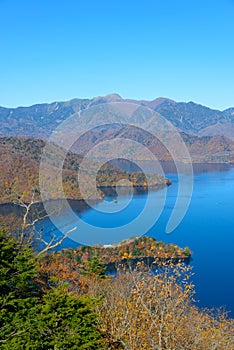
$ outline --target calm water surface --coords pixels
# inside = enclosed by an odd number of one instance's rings
[[[172,179],[173,185],[167,188],[167,198],[165,207],[157,223],[146,233],[158,239],[170,243],[175,243],[183,247],[189,246],[193,253],[191,264],[194,266],[194,273],[193,280],[196,286],[196,298],[200,300],[199,305],[203,307],[214,307],[225,306],[227,310],[231,310],[233,318],[234,316],[234,221],[234,167],[224,167],[224,169],[219,169],[212,172],[210,167],[205,172],[197,169],[194,178],[194,190],[190,206],[183,220],[173,233],[167,235],[165,232],[166,225],[172,211],[177,195],[177,188],[178,180],[176,174],[167,174],[168,177]],[[147,194],[139,194],[134,196],[130,204],[121,213],[107,214],[100,213],[98,210],[109,203],[100,203],[95,206],[97,210],[93,209],[88,210],[80,214],[83,220],[97,227],[117,227],[126,224],[140,214],[146,202]],[[163,195],[163,190],[150,193],[156,204]],[[118,197],[117,207],[127,200],[125,195]],[[141,225],[128,235],[141,235]],[[79,228],[76,233],[71,236],[72,239],[78,240]],[[72,240],[67,240],[66,245],[74,246]],[[66,214],[60,219],[66,224]],[[52,225],[45,221],[48,230]],[[110,197],[106,199],[113,202],[113,198]],[[147,215],[143,220],[148,220]],[[99,243],[110,243],[108,241]]]

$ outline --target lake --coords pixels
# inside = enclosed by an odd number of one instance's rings
[[[182,247],[189,246],[193,253],[191,263],[194,268],[193,280],[196,287],[196,299],[200,300],[198,305],[202,307],[214,307],[225,306],[226,310],[230,310],[233,318],[234,316],[234,232],[234,168],[230,166],[208,165],[210,166],[195,166],[193,196],[188,211],[179,226],[170,234],[165,234],[165,228],[175,203],[177,195],[178,178],[174,172],[165,174],[174,182],[169,188],[157,191],[150,191],[149,195],[156,206],[167,190],[167,196],[164,208],[157,222],[148,230],[147,234],[165,242],[177,244]],[[134,194],[129,204],[129,194],[118,195],[118,202],[107,192],[106,202],[98,203],[91,209],[82,210],[76,206],[74,201],[72,205],[74,209],[84,222],[94,226],[94,231],[102,228],[111,233],[98,236],[96,243],[113,243],[119,236],[111,235],[113,229],[126,225],[140,214],[145,205],[148,195],[143,190],[142,193]],[[78,221],[78,229],[72,233],[63,246],[76,247],[78,242],[90,234],[87,227]],[[128,234],[128,236],[139,235],[144,231],[153,214],[153,210],[145,215],[141,224],[137,223]],[[60,217],[60,224],[66,227],[72,227],[65,212]],[[45,231],[49,232],[53,226],[48,218],[43,223]],[[98,211],[112,208],[112,213],[106,214]],[[119,213],[121,206],[125,207]]]
[[[178,180],[175,174],[167,174],[174,184],[167,189],[167,198],[165,207],[159,219],[156,223],[146,234],[154,237],[158,240],[177,244],[183,247],[189,246],[193,253],[191,263],[193,266],[195,275],[192,277],[196,287],[196,299],[200,300],[198,305],[202,307],[214,307],[225,306],[226,310],[231,310],[231,316],[234,317],[234,167],[210,168],[210,165],[207,173],[207,167],[195,169],[194,184],[193,194],[190,206],[183,220],[173,233],[169,234],[165,234],[165,227],[175,202],[177,195],[177,186]],[[111,227],[126,223],[127,219],[132,220],[133,216],[141,211],[146,200],[147,194],[140,194],[133,197],[132,204],[120,215],[104,216],[93,210],[87,211],[82,215],[84,220],[93,224]],[[156,192],[150,192],[156,202],[164,190]],[[124,196],[117,201],[125,200]],[[97,208],[103,204],[99,203]]]

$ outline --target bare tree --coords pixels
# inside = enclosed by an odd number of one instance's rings
[[[206,310],[201,311],[192,303],[194,291],[193,286],[189,279],[191,275],[191,267],[181,262],[175,263],[157,261],[157,267],[154,273],[145,267],[133,270],[129,269],[118,273],[111,281],[107,279],[98,284],[89,279],[89,293],[94,296],[102,295],[102,303],[97,306],[97,310],[103,330],[125,350],[143,349],[148,350],[205,350],[209,349],[216,350],[234,350],[233,321],[229,319],[221,312],[219,317],[213,313]]]
[[[33,191],[30,202],[26,203],[22,201],[20,196],[18,196],[18,200],[13,203],[21,208],[22,208],[23,212],[21,225],[18,232],[17,237],[16,237],[19,242],[20,246],[36,244],[36,242],[42,243],[44,247],[37,251],[37,256],[41,255],[51,250],[56,248],[61,245],[64,240],[69,236],[69,234],[77,229],[77,226],[69,230],[64,234],[59,236],[53,232],[49,240],[45,240],[45,236],[43,233],[43,229],[37,227],[38,223],[48,217],[48,215],[43,209],[39,210],[35,209],[42,203],[37,199],[35,197],[37,191]]]

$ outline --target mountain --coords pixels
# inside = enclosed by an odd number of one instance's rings
[[[90,101],[86,100],[75,99],[67,102],[56,102],[49,104],[39,104],[28,107],[8,108],[0,107],[0,121],[1,125],[0,132],[0,136],[13,136],[32,137],[42,139],[46,139],[51,133],[58,125],[72,114],[76,112],[81,108],[85,108]]]
[[[116,126],[111,129],[109,127],[97,128],[85,134],[73,145],[72,150],[76,153],[83,155],[85,154],[95,146],[106,140],[119,138],[124,139],[130,139],[140,143],[140,144],[145,146],[156,155],[157,159],[162,161],[165,160],[172,160],[170,153],[160,141],[149,133],[141,129],[138,129],[131,126]],[[188,149],[193,162],[198,163],[206,163],[210,162],[217,163],[228,163],[233,162],[234,158],[234,140],[233,140],[221,135],[211,136],[204,136],[200,137],[181,132],[180,135]],[[115,150],[111,144],[106,143],[105,148],[105,154],[110,154],[114,157],[118,157],[119,148]],[[145,160],[145,152],[139,150],[139,152],[135,152],[135,159],[141,160]],[[128,155],[129,153],[128,146],[125,147],[124,141],[122,145],[122,153]],[[97,157],[102,158],[101,150]],[[130,156],[125,158],[130,159]]]
[[[48,104],[39,104],[28,107],[8,108],[0,107],[0,137],[9,136],[18,136],[32,138],[42,139],[46,140],[50,135],[62,122],[75,113],[95,106],[100,106],[104,103],[113,102],[124,102],[133,103],[150,109],[156,111],[155,120],[151,120],[147,113],[139,113],[134,115],[134,122],[138,122],[142,127],[150,131],[153,124],[157,118],[157,112],[173,124],[177,129],[188,147],[194,161],[199,162],[232,162],[234,158],[234,107],[222,111],[216,110],[191,102],[176,102],[167,98],[157,98],[153,101],[122,99],[120,95],[116,94],[111,95],[96,97],[92,99],[75,99],[65,102],[56,102]],[[83,136],[74,149],[77,153],[85,152],[99,142],[111,138],[121,137],[130,138],[141,142],[159,154],[159,159],[170,159],[168,153],[160,143],[156,140],[152,140],[150,135],[141,130],[135,131],[125,125],[111,125],[111,118],[110,125],[97,128]],[[99,114],[97,122],[106,124],[107,116]],[[92,108],[90,110],[90,120],[94,119],[98,116],[92,114]],[[131,120],[126,117],[125,121],[131,123]]]
[[[116,94],[112,94],[102,97],[98,97],[91,99],[75,99],[65,102],[56,102],[49,104],[39,104],[28,107],[8,108],[0,107],[0,121],[1,123],[0,136],[20,136],[42,138],[47,138],[54,129],[63,121],[71,115],[82,109],[103,103],[124,101],[137,104],[148,107],[159,113],[180,130],[189,134],[200,136],[205,136],[222,135],[234,139],[234,107],[224,111],[214,110],[204,106],[191,102],[178,102],[165,98],[158,98],[152,101],[122,99],[120,95]]]

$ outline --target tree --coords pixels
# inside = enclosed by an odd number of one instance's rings
[[[39,286],[33,281],[37,274],[37,265],[31,250],[27,246],[21,247],[17,244],[15,240],[1,231],[0,234],[0,339],[5,339],[9,336],[12,337],[16,335],[17,331],[13,324],[14,316],[23,310],[27,309],[34,305],[35,301],[38,297],[40,292]]]
[[[98,329],[97,316],[93,310],[94,302],[90,297],[79,297],[67,294],[64,288],[53,288],[47,292],[39,302],[25,312],[20,312],[14,317],[12,326],[17,330],[17,335],[9,338],[2,348],[7,350],[20,349],[44,350],[65,349],[95,349],[102,349],[102,339],[103,337]]]
[[[99,301],[94,298],[69,294],[66,284],[61,284],[56,288],[44,288],[38,279],[38,266],[37,261],[28,245],[22,246],[2,231],[0,234],[0,348],[4,350],[9,350],[30,349],[34,350],[77,349],[102,349],[104,346],[104,338],[98,327],[97,316],[94,311],[94,305]]]
[[[107,334],[125,349],[165,350],[179,349],[200,350],[234,350],[234,321],[230,319],[223,313],[216,314],[210,311],[201,311],[192,304],[193,286],[189,281],[190,268],[182,263],[175,264],[157,261],[157,269],[155,273],[143,266],[136,270],[121,271],[111,282],[106,279],[96,287],[90,279],[90,294],[96,296],[100,293],[103,297],[102,303],[96,307],[102,322],[103,331]]]
[[[21,221],[17,217],[17,227],[11,226],[13,229],[11,232],[12,236],[19,242],[20,246],[28,245],[32,246],[37,247],[37,256],[44,254],[49,251],[54,249],[60,245],[68,237],[70,233],[74,231],[78,227],[74,227],[66,232],[64,235],[51,234],[50,240],[45,240],[42,229],[38,229],[36,226],[39,222],[48,217],[44,209],[41,209],[41,203],[38,198],[39,194],[38,190],[33,190],[31,200],[27,203],[21,199],[21,196],[18,196],[18,201],[13,203],[20,208],[22,212],[22,216]],[[59,207],[55,209],[57,214],[61,210]],[[12,217],[8,222],[12,223]]]
[[[96,256],[92,256],[87,262],[87,271],[84,273],[89,274],[94,274],[102,278],[104,278],[106,274],[106,267],[101,263],[100,259]]]

